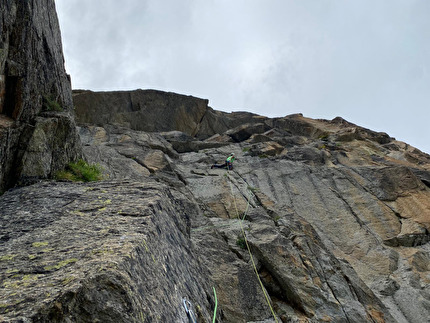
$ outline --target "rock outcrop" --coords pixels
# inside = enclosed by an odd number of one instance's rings
[[[233,124],[231,128],[213,135],[209,132],[199,137],[195,130],[182,132],[170,124],[154,132],[139,131],[118,123],[102,126],[82,124],[78,127],[86,159],[103,167],[106,180],[99,183],[83,184],[47,182],[6,192],[0,199],[0,212],[4,232],[1,238],[2,300],[0,311],[3,320],[10,321],[27,318],[42,322],[98,321],[113,322],[188,322],[183,300],[199,322],[211,322],[215,302],[212,287],[216,288],[218,305],[217,320],[221,322],[322,322],[425,322],[429,316],[430,292],[430,190],[427,183],[430,175],[430,156],[383,134],[359,127],[339,118],[330,121],[309,119],[299,115],[270,119],[253,115],[241,125],[225,120],[219,124]],[[210,169],[211,164],[222,160],[232,151],[237,157],[234,170]],[[219,120],[233,116],[219,113]],[[202,129],[202,124],[196,121],[195,129]]]
[[[206,100],[158,91],[104,92],[75,91],[74,99],[79,127],[73,121],[70,86],[62,64],[61,43],[53,1],[3,1],[1,6],[0,81],[0,190],[34,178],[47,178],[71,160],[83,154],[87,161],[100,164],[104,170],[104,181],[89,183],[58,182],[47,180],[7,190],[0,198],[0,322],[211,322],[216,315],[216,322],[427,322],[430,315],[430,156],[385,134],[360,127],[338,117],[330,121],[308,119],[299,114],[272,119],[244,112],[226,113],[213,110]],[[232,151],[236,157],[234,170],[210,169],[213,162],[222,162]]]
[[[207,105],[209,101],[195,97],[153,90],[120,91],[106,92],[96,92],[81,90],[73,90],[73,98],[77,120],[80,124],[89,124],[101,126],[108,124],[112,124],[136,130],[150,132],[179,131],[199,139],[205,139],[218,133],[222,133],[228,130],[246,123],[256,123],[268,118],[245,112],[226,113],[214,110]]]
[[[206,310],[211,307],[211,291],[206,272],[193,252],[189,237],[190,217],[199,209],[185,197],[165,185],[152,180],[148,180],[144,183],[120,181],[91,184],[42,183],[6,193],[0,205],[2,220],[6,225],[2,231],[2,255],[0,259],[2,287],[0,309],[0,321],[26,321],[31,318],[34,322],[172,322],[185,321],[187,317],[182,304],[183,300],[199,300],[191,306],[195,314],[208,320],[210,315]]]
[[[73,109],[70,80],[64,68],[60,31],[54,4],[52,0],[30,1],[2,0],[0,12],[0,139],[0,192],[20,182],[26,182],[34,178],[45,178],[63,167],[69,161],[77,158],[81,155],[79,139],[76,132],[72,113]]]

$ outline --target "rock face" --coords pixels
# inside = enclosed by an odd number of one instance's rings
[[[245,123],[255,123],[262,119],[268,119],[247,112],[225,113],[211,109],[208,105],[208,100],[178,94],[152,90],[119,91],[109,92],[98,92],[75,90],[72,95],[76,112],[77,122],[101,126],[108,124],[113,124],[135,130],[157,132],[179,131],[200,139],[205,139],[218,133],[222,133],[230,129]]]
[[[75,91],[73,96],[78,123],[89,123],[97,125],[112,124],[122,125],[135,130],[151,131],[164,131],[177,130],[194,135],[198,124],[206,112],[208,101],[188,96],[152,90],[136,90],[138,91],[106,92]]]
[[[331,121],[311,119],[296,115],[273,119],[243,114],[238,115],[238,121],[231,121],[232,116],[207,109],[226,130],[209,137],[212,132],[182,131],[168,123],[153,133],[132,129],[120,123],[101,126],[81,123],[78,129],[86,159],[104,167],[105,181],[90,184],[45,182],[6,192],[0,199],[0,211],[3,230],[0,240],[1,291],[0,316],[5,322],[30,319],[39,322],[189,322],[183,300],[198,322],[211,322],[216,302],[211,288],[216,288],[218,305],[217,320],[223,322],[425,322],[430,314],[430,190],[428,183],[430,172],[430,156],[383,134],[359,127],[340,118]],[[234,170],[210,169],[211,163],[222,162],[232,151],[237,157]],[[192,129],[214,129],[219,126],[207,127],[190,116],[195,122]]]
[[[208,321],[211,298],[206,269],[201,266],[193,253],[190,238],[190,216],[198,210],[186,197],[153,180],[147,180],[145,184],[134,182],[108,182],[92,184],[43,183],[6,193],[0,207],[3,221],[7,224],[1,238],[2,244],[1,270],[2,292],[0,311],[5,315],[0,317],[2,322],[32,319],[36,322],[174,322],[187,320],[182,300],[199,300],[192,305],[193,312]]]
[[[12,186],[21,181],[27,181],[33,177],[48,177],[55,171],[62,168],[67,162],[80,156],[80,146],[71,112],[73,108],[70,81],[64,67],[60,33],[54,2],[50,0],[30,1],[2,0],[0,12],[0,120],[0,191]]]
[[[0,322],[211,322],[215,315],[218,322],[427,322],[430,314],[430,156],[385,134],[360,127],[338,117],[332,120],[312,120],[299,114],[271,119],[244,112],[228,114],[210,109],[206,100],[157,91],[105,92],[76,91],[74,97],[79,127],[73,122],[70,85],[63,68],[59,30],[53,1],[1,1],[0,85],[0,191],[27,179],[47,177],[81,154],[81,142],[85,159],[103,166],[105,180],[93,183],[58,182],[47,180],[6,191],[0,199]],[[236,157],[234,170],[210,169],[214,162],[223,162],[232,151]]]

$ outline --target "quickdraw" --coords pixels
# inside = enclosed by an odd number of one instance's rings
[[[197,323],[195,314],[194,313],[191,308],[192,306],[190,302],[184,298],[182,300],[184,308],[188,318],[189,322],[190,323]]]

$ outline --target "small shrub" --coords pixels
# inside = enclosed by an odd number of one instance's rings
[[[249,185],[248,184],[247,189],[253,193],[255,193],[259,191],[259,188],[257,188]]]
[[[57,180],[80,181],[86,182],[102,180],[102,169],[100,165],[96,164],[91,165],[81,159],[74,163],[70,163],[67,165],[65,170],[60,171],[56,173],[55,177]]]
[[[43,109],[46,111],[53,111],[60,112],[64,110],[60,104],[51,96],[49,96],[45,95],[44,97],[43,95]]]
[[[325,134],[322,134],[317,138],[324,141],[327,141],[329,138],[329,134],[327,133],[323,133]]]
[[[263,153],[264,154],[261,154],[257,157],[262,158],[268,158],[269,156],[268,155]]]
[[[246,249],[246,242],[244,238],[242,237],[238,237],[236,243],[236,245],[240,247],[242,249]]]
[[[242,152],[248,152],[250,149],[250,147],[244,147],[242,150]]]

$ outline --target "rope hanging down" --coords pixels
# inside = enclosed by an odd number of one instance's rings
[[[232,181],[230,177],[230,172],[228,169],[227,171],[229,179],[230,188],[233,199],[234,204],[237,217],[239,220],[239,222],[243,237],[250,257],[252,264],[253,267],[258,280],[261,287],[267,303],[270,309],[276,323],[278,323],[278,320],[275,314],[268,295],[260,278],[251,252],[250,247],[247,240],[244,228],[242,223],[245,218],[247,212],[250,204],[249,197],[247,200],[247,205],[245,213],[242,219],[240,217],[237,206],[235,197],[233,191]]]
[[[215,303],[214,314],[212,323],[215,323],[216,321],[217,304],[217,297],[215,287],[213,287],[214,295],[215,299]]]

